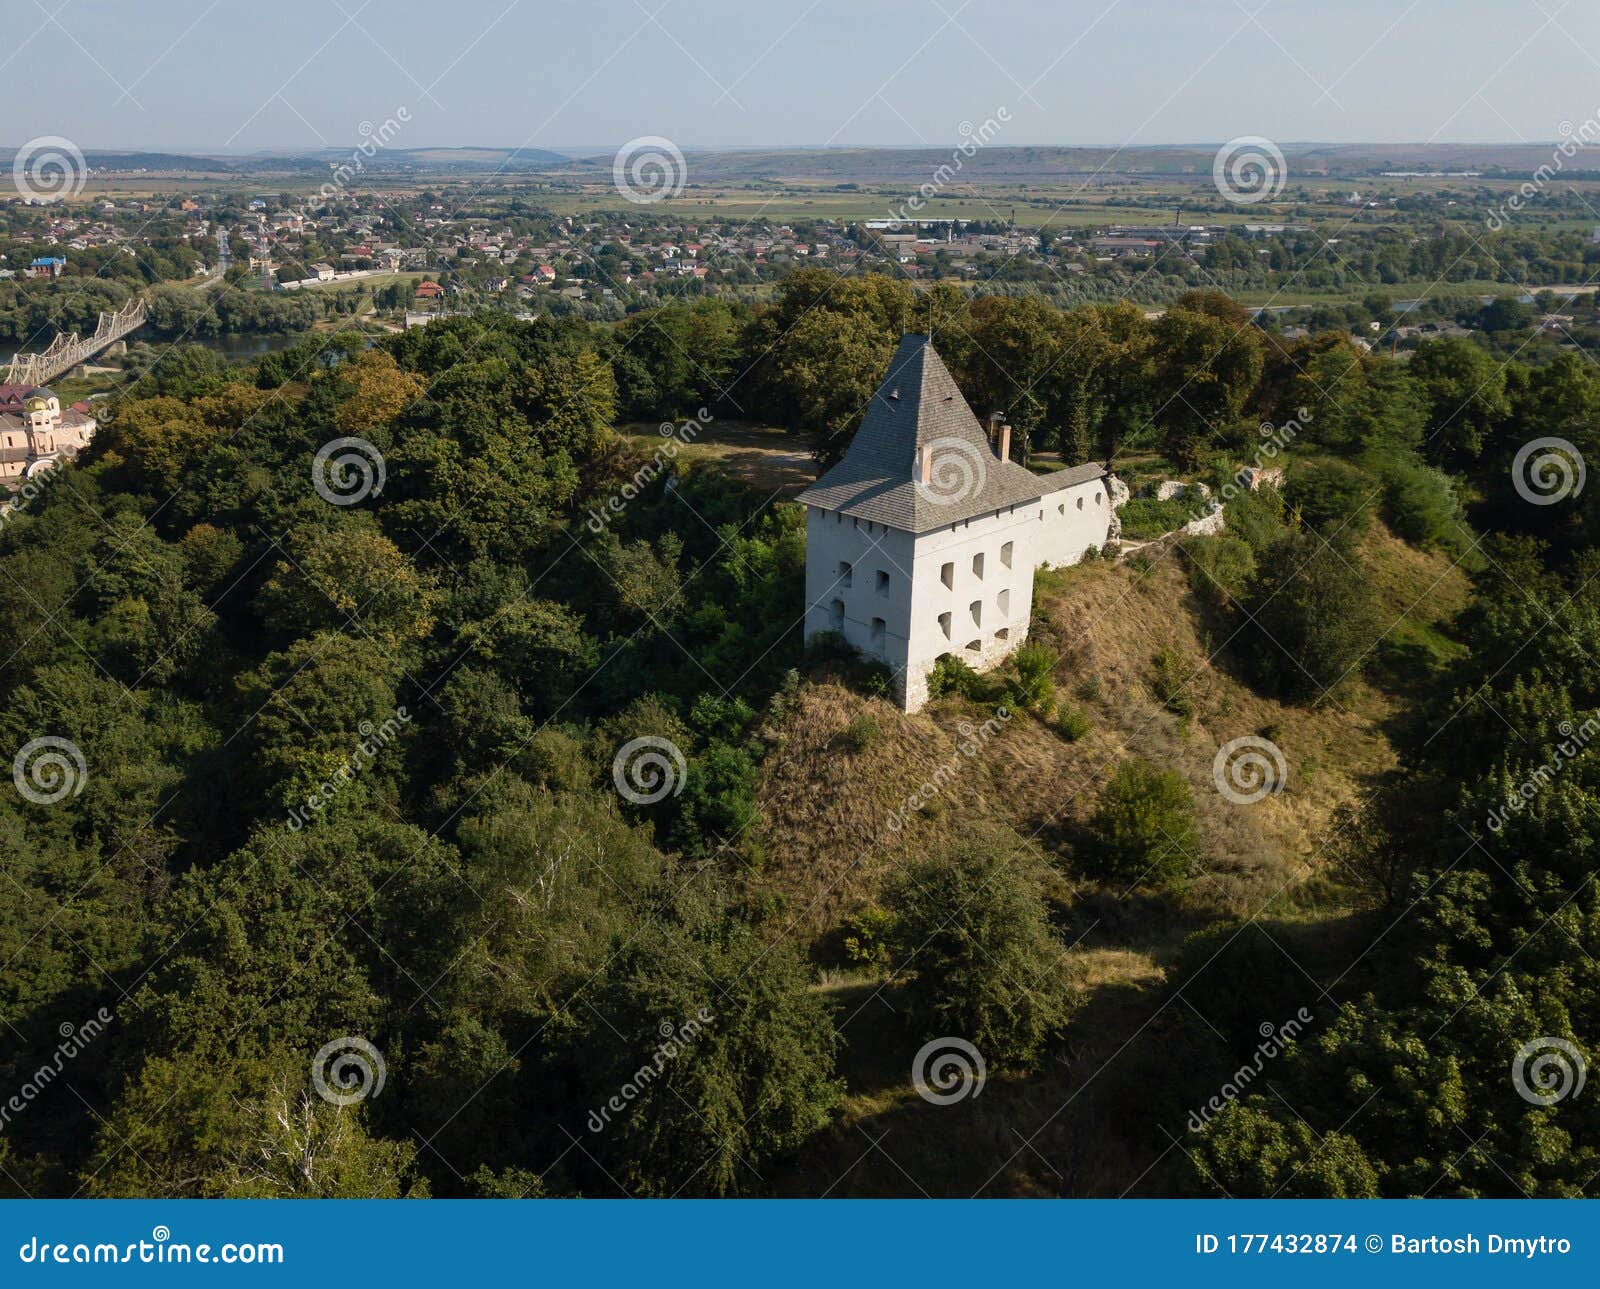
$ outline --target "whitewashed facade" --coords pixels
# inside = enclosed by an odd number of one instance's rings
[[[1089,548],[1104,546],[1112,530],[1113,510],[1106,472],[1095,462],[1038,476],[1009,460],[1009,427],[999,427],[992,445],[926,336],[904,337],[861,427],[842,459],[799,498],[807,507],[806,639],[831,630],[895,670],[895,694],[909,712],[927,700],[927,675],[942,654],[955,654],[980,671],[992,667],[1027,637],[1035,569],[1076,563]]]

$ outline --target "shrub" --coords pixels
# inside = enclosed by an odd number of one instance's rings
[[[853,963],[871,966],[886,966],[889,962],[889,938],[894,926],[894,917],[883,908],[870,907],[844,921],[842,942],[845,959]]]
[[[1289,477],[1286,499],[1299,513],[1303,523],[1320,531],[1360,532],[1367,524],[1379,490],[1374,479],[1360,468],[1342,461],[1326,460],[1297,466]]]
[[[897,971],[912,973],[904,991],[910,1020],[923,1037],[960,1036],[973,1044],[991,1065],[1028,1068],[1035,1064],[1045,1041],[1064,1023],[1069,1011],[1060,965],[1062,951],[1049,929],[1042,885],[1028,855],[970,842],[946,857],[923,861],[906,869],[889,893],[888,903],[895,916],[890,958]]]
[[[982,678],[965,661],[954,654],[946,653],[937,659],[928,677],[928,691],[931,699],[950,692],[971,699],[980,699],[984,687]]]
[[[829,630],[815,633],[807,640],[805,648],[805,661],[813,666],[831,662],[841,662],[853,660],[858,656],[858,651],[849,643],[841,632]]]
[[[1081,709],[1073,707],[1062,707],[1057,719],[1057,729],[1068,742],[1076,742],[1087,734],[1090,728],[1089,718]]]
[[[1054,682],[1051,674],[1056,658],[1051,651],[1039,645],[1027,644],[1017,649],[1010,659],[1013,673],[1009,686],[1011,701],[1014,706],[1041,713],[1049,711],[1054,699]]]
[[[1245,605],[1247,620],[1240,634],[1259,681],[1272,691],[1301,701],[1317,698],[1356,670],[1377,635],[1371,583],[1352,551],[1335,549],[1319,536],[1291,531],[1269,550]]]
[[[1236,536],[1225,535],[1185,538],[1181,548],[1188,559],[1189,582],[1198,596],[1219,608],[1231,608],[1245,595],[1256,569],[1255,554],[1248,542]]]
[[[1118,883],[1155,887],[1173,885],[1191,874],[1199,839],[1193,820],[1193,808],[1187,784],[1175,771],[1161,771],[1148,762],[1137,758],[1122,763],[1103,795],[1091,826],[1095,836],[1085,855],[1095,876]]]
[[[1393,461],[1385,466],[1383,472],[1383,509],[1385,520],[1397,535],[1416,545],[1436,548],[1457,556],[1466,549],[1471,539],[1462,513],[1460,500],[1454,482],[1442,471],[1415,462]]]
[[[764,939],[732,920],[698,917],[681,927],[668,919],[623,946],[608,962],[587,1022],[572,1037],[575,1059],[588,1077],[592,1105],[601,1106],[656,1053],[654,1078],[639,1081],[640,1095],[591,1139],[604,1167],[629,1189],[648,1195],[720,1196],[748,1191],[756,1169],[793,1150],[827,1123],[841,1091],[833,1073],[837,1040],[828,1003],[812,989],[813,976],[793,946]]]
[[[1153,658],[1154,672],[1152,687],[1157,697],[1168,710],[1186,720],[1194,713],[1193,701],[1186,689],[1188,673],[1175,651],[1165,645]]]
[[[1227,502],[1225,512],[1226,526],[1229,533],[1245,542],[1258,557],[1283,534],[1285,505],[1282,493],[1276,488],[1265,486],[1255,491],[1241,491]]]
[[[841,741],[850,751],[858,753],[867,749],[880,738],[881,729],[877,718],[870,712],[861,712],[852,718],[841,735]]]
[[[1135,539],[1152,539],[1173,531],[1204,512],[1206,505],[1196,497],[1180,496],[1159,501],[1153,498],[1132,498],[1119,509],[1123,535]]]

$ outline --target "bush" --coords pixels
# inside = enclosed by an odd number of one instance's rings
[[[1042,713],[1048,712],[1054,697],[1054,683],[1051,673],[1057,657],[1049,650],[1039,645],[1026,644],[1016,650],[1010,660],[1014,674],[1009,685],[1011,701],[1015,707]]]
[[[1351,550],[1332,547],[1322,537],[1291,531],[1269,550],[1245,606],[1247,620],[1240,634],[1259,681],[1274,693],[1300,700],[1317,699],[1355,671],[1377,637],[1372,588],[1358,558]]]
[[[1298,465],[1289,476],[1286,500],[1299,514],[1303,523],[1319,531],[1357,533],[1365,528],[1380,490],[1373,478],[1360,468],[1341,461],[1330,460]]]
[[[1068,742],[1076,742],[1087,734],[1090,728],[1089,718],[1081,709],[1073,707],[1063,707],[1057,718],[1057,729]]]
[[[881,967],[889,965],[889,938],[895,922],[891,914],[880,908],[870,907],[845,920],[842,930],[842,947],[845,958],[852,963],[866,966]]]
[[[930,698],[936,698],[948,693],[954,693],[966,698],[976,700],[982,697],[984,686],[983,678],[956,654],[946,653],[937,659],[928,677],[928,691]]]
[[[913,972],[904,990],[909,1016],[922,1038],[957,1036],[974,1044],[989,1065],[1029,1068],[1035,1064],[1046,1040],[1064,1023],[1069,1011],[1060,966],[1062,951],[1049,929],[1041,883],[1028,854],[968,843],[950,856],[920,862],[906,869],[887,897],[895,917],[890,958],[897,972]]]
[[[1153,498],[1131,498],[1119,510],[1124,538],[1151,539],[1165,535],[1204,513],[1208,503],[1201,502],[1197,497],[1179,496],[1160,501]]]
[[[850,687],[867,696],[889,698],[893,693],[894,671],[879,659],[866,657],[839,632],[825,631],[812,636],[806,646],[804,662],[811,667],[843,664],[843,681]]]
[[[630,1190],[649,1195],[720,1196],[748,1191],[755,1183],[754,1170],[791,1151],[826,1124],[841,1091],[834,1075],[835,1035],[828,1002],[811,988],[814,977],[792,946],[763,939],[736,922],[717,918],[698,918],[682,926],[665,921],[627,943],[609,961],[584,1027],[573,1035],[574,1061],[588,1076],[591,1104],[601,1107],[655,1055],[653,1078],[639,1081],[640,1095],[591,1139],[604,1167]]]
[[[1265,486],[1255,491],[1241,491],[1227,502],[1225,512],[1226,526],[1229,533],[1245,542],[1258,558],[1285,530],[1285,505],[1283,494],[1276,488]]]
[[[1460,555],[1472,541],[1462,513],[1460,500],[1454,482],[1443,471],[1414,462],[1394,461],[1385,466],[1383,472],[1383,511],[1385,520],[1397,535],[1416,545],[1440,549],[1451,555]]]
[[[1168,710],[1186,720],[1193,715],[1193,701],[1187,691],[1188,673],[1175,651],[1165,646],[1153,657],[1154,673],[1152,688],[1157,697]]]
[[[1175,771],[1162,771],[1137,757],[1122,764],[1105,791],[1091,825],[1095,837],[1085,856],[1095,876],[1111,882],[1152,887],[1173,885],[1192,873],[1200,840],[1193,821],[1193,808],[1187,784]]]
[[[1196,594],[1218,608],[1231,608],[1245,595],[1256,569],[1255,553],[1247,541],[1232,535],[1185,538],[1181,548],[1188,560],[1189,581]]]
[[[870,712],[861,712],[852,718],[841,735],[841,741],[847,749],[858,754],[877,742],[882,732],[877,718]]]

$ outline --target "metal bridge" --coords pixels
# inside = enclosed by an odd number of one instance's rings
[[[90,336],[58,334],[46,350],[38,353],[14,355],[5,376],[5,383],[35,386],[47,384],[58,376],[101,352],[139,327],[146,321],[147,305],[144,298],[133,300],[120,311],[100,314],[95,332]]]

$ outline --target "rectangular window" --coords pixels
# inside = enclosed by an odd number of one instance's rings
[[[876,570],[875,589],[878,596],[888,597],[890,588],[890,574],[883,570]]]
[[[847,588],[853,585],[853,566],[848,562],[840,561],[838,568],[838,579],[842,586]]]
[[[946,589],[953,589],[954,579],[954,566],[953,562],[947,562],[942,565],[941,572],[941,580]]]
[[[881,653],[885,647],[886,637],[886,620],[882,618],[873,618],[871,624],[870,643],[872,648]]]

